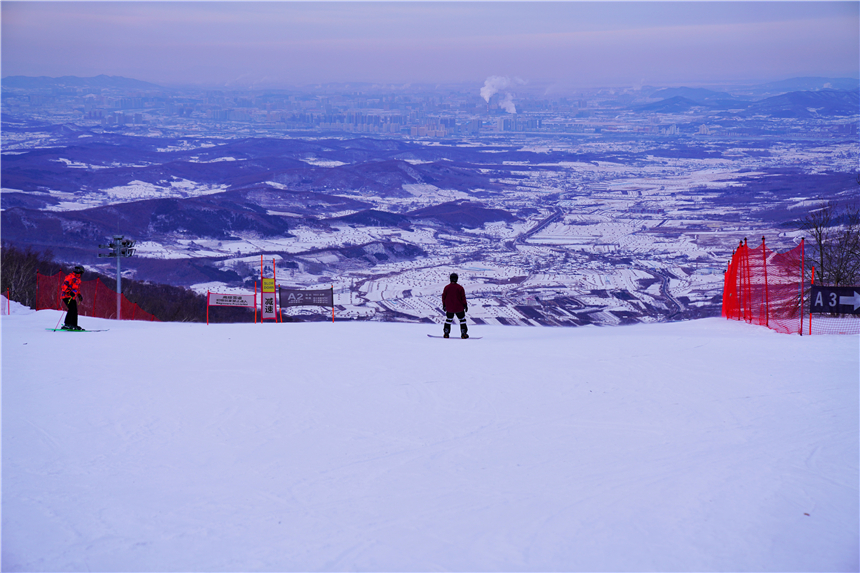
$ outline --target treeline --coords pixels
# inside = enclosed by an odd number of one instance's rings
[[[38,252],[29,247],[22,249],[10,244],[3,244],[0,248],[0,288],[4,297],[8,290],[10,299],[31,308],[35,308],[37,297],[37,271],[44,275],[54,275],[58,272],[69,273],[73,267],[55,261],[53,253],[49,250]],[[127,279],[122,279],[123,295],[130,301],[139,305],[141,309],[155,316],[158,320],[168,322],[206,322],[206,297],[186,288]],[[253,322],[253,309],[220,307],[216,310],[218,322]],[[82,277],[84,281],[99,279],[107,287],[116,292],[116,279],[99,273],[86,271]]]
[[[54,261],[52,251],[37,252],[28,246],[24,251],[11,245],[3,244],[0,248],[0,288],[4,296],[8,293],[10,299],[31,308],[35,307],[37,299],[36,275],[37,271],[43,274],[52,275],[65,269],[62,265]]]
[[[807,266],[815,268],[815,283],[834,286],[847,286],[860,285],[860,201],[843,206],[831,201],[819,205],[811,210],[801,221],[799,228],[809,234],[811,240],[807,244]],[[856,181],[860,186],[860,173]]]

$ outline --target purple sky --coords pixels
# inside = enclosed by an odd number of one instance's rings
[[[299,85],[322,82],[356,82],[413,83],[481,82],[490,75],[505,76],[539,84],[552,83],[571,87],[698,84],[774,80],[800,76],[857,77],[860,69],[860,2],[429,2],[213,2],[19,2],[2,0],[2,76],[120,75],[166,85],[220,85],[255,82],[277,85]]]

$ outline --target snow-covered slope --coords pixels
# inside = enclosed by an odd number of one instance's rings
[[[103,333],[51,333],[60,316],[56,311],[24,312],[2,317],[2,567],[4,571],[463,570],[780,570],[858,570],[858,384],[858,336],[793,337],[721,319],[609,328],[472,327],[479,341],[429,339],[441,326],[381,323],[171,324],[80,319],[84,328],[111,328]]]

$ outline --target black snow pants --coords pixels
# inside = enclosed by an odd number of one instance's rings
[[[68,298],[62,298],[63,301],[67,307],[68,311],[65,318],[64,325],[71,327],[78,327],[78,313],[77,300],[72,297]]]
[[[461,335],[468,333],[468,327],[466,323],[466,315],[465,311],[461,311],[456,313],[460,325]],[[455,314],[454,312],[446,312],[446,321],[443,327],[443,332],[446,334],[450,333],[451,327]]]

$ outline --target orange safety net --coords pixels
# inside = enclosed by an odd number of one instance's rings
[[[117,293],[104,285],[99,279],[88,281],[82,281],[80,290],[83,300],[78,302],[78,312],[80,316],[115,319],[117,312]],[[37,271],[37,287],[36,310],[46,309],[67,310],[61,299],[61,290],[63,281],[67,273],[60,272],[52,276],[43,275]],[[129,301],[124,295],[120,295],[120,307],[121,319],[130,320],[157,321],[155,316],[142,310],[138,305]]]
[[[725,276],[722,315],[727,318],[765,326],[782,333],[801,333],[803,317],[804,244],[784,253],[777,253],[767,248],[764,239],[758,247],[750,248],[744,240],[735,252]]]
[[[860,332],[860,321],[855,318],[805,314],[804,301],[808,293],[805,283],[805,246],[803,242],[792,250],[782,253],[775,252],[767,248],[763,237],[761,245],[751,249],[745,240],[734,253],[725,275],[722,314],[726,318],[765,326],[782,333],[807,334],[855,334]]]

